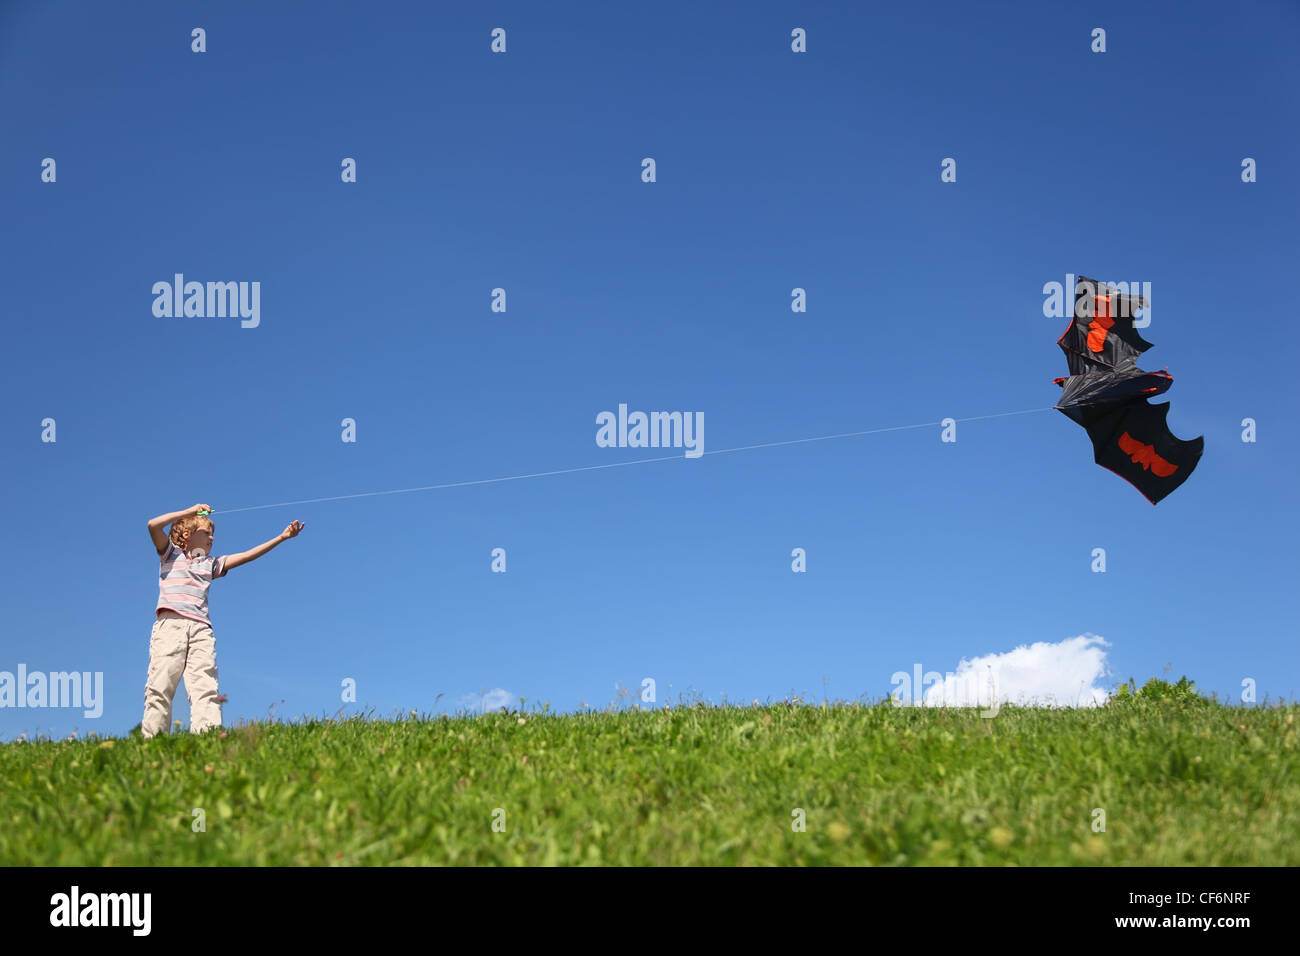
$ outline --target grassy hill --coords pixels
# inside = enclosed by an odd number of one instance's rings
[[[695,706],[556,715],[540,712],[382,721],[363,718],[251,724],[201,735],[11,743],[0,747],[0,857],[6,865],[479,864],[1300,865],[1295,829],[1300,816],[1300,707],[1233,708],[1197,699],[1129,699],[1096,709],[1048,710],[1005,706],[990,720],[973,710],[862,705],[729,707]]]

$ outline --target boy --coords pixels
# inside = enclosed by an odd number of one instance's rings
[[[160,591],[151,638],[142,732],[145,739],[170,730],[172,703],[180,678],[184,676],[191,707],[191,732],[198,733],[221,724],[213,632],[208,617],[207,594],[211,581],[224,575],[231,569],[260,557],[282,541],[296,536],[305,525],[295,520],[278,536],[246,552],[216,557],[211,556],[214,528],[209,504],[197,504],[190,509],[158,516],[148,522],[149,531],[160,559]],[[170,534],[161,529],[171,521]]]

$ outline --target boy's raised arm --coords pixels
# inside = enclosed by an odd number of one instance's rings
[[[283,541],[297,536],[305,525],[301,522],[295,520],[278,536],[250,550],[236,554],[226,556],[224,564],[224,572],[256,559],[271,550]]]
[[[197,504],[186,510],[179,511],[157,516],[148,522],[149,533],[157,551],[160,557],[166,550],[169,538],[163,529],[169,524],[184,517],[203,511],[212,511],[211,507],[206,504]]]

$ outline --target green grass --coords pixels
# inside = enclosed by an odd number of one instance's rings
[[[1052,710],[1008,707],[989,720],[970,709],[926,709],[871,705],[728,707],[696,706],[554,715],[543,712],[381,721],[363,718],[251,724],[202,735],[10,743],[0,747],[0,863],[11,865],[421,864],[1300,865],[1299,707],[1238,708],[1200,701],[1136,699],[1096,709]],[[206,832],[193,832],[195,807],[206,811]],[[505,833],[492,830],[495,809],[505,810]],[[1105,811],[1105,833],[1092,830],[1096,807]],[[796,807],[805,813],[805,832],[792,829]]]

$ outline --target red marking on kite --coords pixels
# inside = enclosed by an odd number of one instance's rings
[[[1094,318],[1088,328],[1087,345],[1091,352],[1099,352],[1103,350],[1108,331],[1114,324],[1114,319],[1110,313],[1110,296],[1095,296]]]
[[[1166,478],[1172,476],[1177,470],[1179,466],[1171,463],[1156,454],[1152,445],[1146,444],[1132,438],[1126,430],[1118,440],[1118,446],[1123,453],[1130,456],[1132,462],[1142,465],[1144,470],[1149,470],[1159,477]]]

